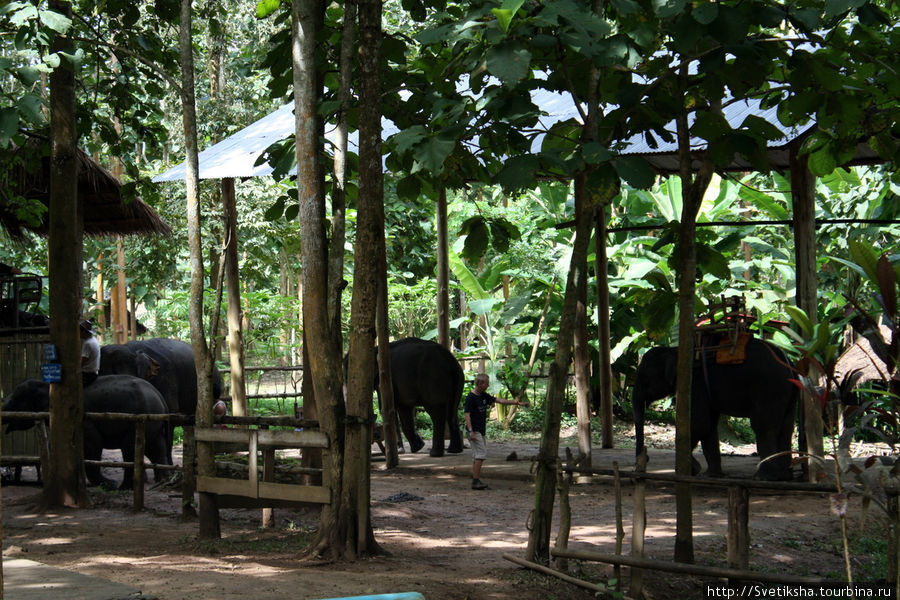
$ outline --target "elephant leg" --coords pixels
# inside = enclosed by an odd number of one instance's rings
[[[84,460],[99,461],[102,455],[103,443],[102,438],[92,423],[86,422],[84,428]],[[96,486],[102,486],[108,489],[115,489],[115,482],[104,477],[101,472],[101,468],[97,465],[91,465],[85,464],[84,468],[87,479],[90,484]]]
[[[165,433],[169,427],[165,427],[156,435],[152,436],[152,440],[148,444],[146,451],[146,455],[149,460],[156,464],[164,464],[169,465],[173,464],[169,458],[169,450],[167,438]],[[154,481],[158,483],[166,479],[167,475],[165,470],[157,469],[154,472]]]
[[[424,446],[424,442],[415,430],[413,413],[415,407],[397,406],[397,413],[401,423],[401,427],[403,432],[410,444],[410,448],[411,452],[416,453]]]
[[[454,414],[450,416],[447,422],[449,427],[450,437],[450,442],[446,452],[450,453],[461,453],[463,450],[463,445],[462,434],[460,428],[458,416]]]
[[[692,436],[694,440],[700,442],[702,451],[707,464],[707,468],[705,474],[710,477],[723,477],[724,475],[721,466],[721,457],[719,445],[718,430],[718,425],[719,415],[714,413],[704,416],[692,423]],[[696,431],[693,429],[696,425]]]
[[[427,412],[431,418],[433,426],[433,440],[432,447],[430,451],[430,456],[435,457],[442,457],[444,454],[444,445],[446,418],[443,410],[432,408],[427,410]]]
[[[791,469],[791,457],[790,452],[793,429],[793,408],[787,415],[766,426],[765,420],[762,416],[751,418],[751,426],[757,438],[757,451],[761,461],[755,475],[757,479],[773,481],[791,480],[793,476]]]

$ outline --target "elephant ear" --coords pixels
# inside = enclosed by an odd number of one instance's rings
[[[139,352],[140,357],[142,362],[146,359],[148,367],[146,375],[142,378],[149,380],[155,377],[159,374],[159,363],[154,359],[145,353],[143,352]]]

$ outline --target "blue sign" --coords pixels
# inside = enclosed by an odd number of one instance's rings
[[[56,383],[61,381],[61,377],[62,371],[60,363],[44,363],[41,367],[42,380],[47,383]]]
[[[58,354],[56,345],[51,343],[43,344],[44,361],[49,362],[58,362]]]

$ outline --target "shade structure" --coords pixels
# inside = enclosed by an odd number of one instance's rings
[[[108,235],[151,234],[171,235],[171,229],[153,208],[137,198],[124,198],[121,192],[121,182],[84,152],[78,149],[78,192],[82,205],[85,234],[96,236]],[[5,177],[7,183],[0,192],[0,223],[12,238],[21,239],[27,230],[47,236],[49,225],[49,213],[45,211],[36,224],[18,214],[17,197],[39,201],[49,208],[50,188],[50,172],[49,141],[45,144],[35,142],[14,150],[7,155],[0,168],[0,176]]]

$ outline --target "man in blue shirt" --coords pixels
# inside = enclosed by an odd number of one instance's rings
[[[464,408],[467,436],[473,450],[472,489],[477,490],[487,489],[488,485],[480,480],[480,475],[483,463],[487,456],[485,439],[487,417],[491,408],[494,403],[521,406],[527,406],[527,403],[497,398],[486,391],[490,382],[489,376],[480,372],[474,379],[474,389],[466,396]]]

